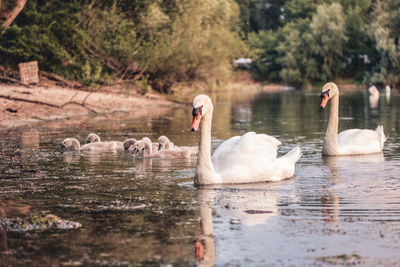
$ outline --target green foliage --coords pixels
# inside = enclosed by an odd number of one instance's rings
[[[30,0],[15,21],[0,37],[0,61],[6,66],[15,68],[20,61],[38,60],[41,69],[89,84],[98,84],[124,80],[146,92],[150,85],[157,90],[168,92],[175,83],[199,81],[213,87],[229,80],[233,59],[244,56],[253,58],[252,72],[256,79],[300,85],[323,82],[328,80],[341,79],[378,83],[400,84],[400,0],[377,1],[367,0],[208,0],[201,1],[183,0],[76,0],[72,1],[52,0]],[[0,9],[0,15],[16,5],[14,0],[4,0]]]
[[[277,80],[296,85],[324,82],[329,80],[342,79],[348,79],[370,83],[400,84],[400,40],[400,0],[379,1],[363,0],[352,1],[348,0],[289,0],[282,3],[282,14],[276,21],[277,29],[264,25],[261,17],[253,16],[257,23],[241,23],[247,25],[246,42],[250,50],[249,55],[253,58],[254,62],[252,69],[253,75],[258,79]],[[241,0],[241,7],[247,3],[246,14],[251,14],[252,7],[261,6],[276,2],[263,0],[253,2]],[[241,16],[242,21],[247,17]]]
[[[379,4],[374,12],[376,19],[371,23],[369,32],[372,39],[374,40],[376,49],[379,53],[380,57],[372,72],[369,77],[370,82],[375,83],[391,84],[394,85],[400,83],[400,58],[399,29],[396,27],[399,22],[399,18],[393,18],[392,10],[395,10],[394,14],[399,14],[400,1],[393,0],[393,1],[382,2]]]
[[[205,81],[211,84],[218,84],[225,81],[229,76],[232,60],[244,50],[244,46],[238,35],[231,31],[238,16],[238,8],[235,2],[210,0],[208,1],[182,1],[178,2],[178,11],[180,15],[176,17],[169,27],[163,29],[152,35],[148,32],[147,36],[151,36],[144,51],[142,60],[146,65],[149,72],[153,87],[163,90],[175,82],[191,81],[195,80]]]
[[[150,84],[158,90],[167,91],[176,82],[199,80],[211,84],[219,84],[229,78],[232,60],[246,50],[238,30],[239,8],[235,1],[212,0],[202,1],[179,0],[127,1],[77,1],[67,2],[59,0],[43,1],[30,1],[12,26],[5,32],[0,41],[0,59],[15,67],[18,62],[30,60],[38,60],[40,68],[73,79],[77,79],[86,84],[101,83],[119,79],[130,80],[142,88],[144,84]]]
[[[283,55],[276,60],[282,65],[282,69],[280,73],[281,78],[286,82],[290,84],[299,85],[310,83],[318,78],[316,76],[318,72],[317,65],[317,60],[311,56],[312,51],[310,45],[310,23],[309,19],[302,19],[294,23],[294,22],[286,24],[282,30],[282,34],[285,38],[276,49]]]
[[[261,80],[265,80],[265,79],[276,82],[280,80],[281,65],[277,64],[277,59],[282,56],[282,53],[278,52],[276,48],[283,39],[283,37],[280,31],[275,32],[271,30],[267,31],[260,31],[258,34],[254,33],[250,33],[247,40],[247,44],[251,53],[250,55],[254,60],[252,67],[252,72],[256,79]]]
[[[315,0],[293,0],[291,1],[286,1],[286,2],[283,8],[284,10],[283,16],[287,22],[290,22],[303,19],[311,19],[312,17],[315,13],[318,5],[325,3],[329,3],[331,1]]]
[[[329,6],[321,5],[317,7],[317,12],[313,17],[310,26],[311,32],[310,43],[309,41],[310,47],[316,55],[323,58],[323,66],[322,64],[323,73],[328,80],[336,76],[344,67],[340,58],[343,46],[347,39],[345,32],[345,23],[342,11],[342,6],[338,3],[334,3]]]

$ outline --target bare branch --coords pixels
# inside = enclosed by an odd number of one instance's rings
[[[3,80],[8,81],[22,85],[28,88],[30,88],[32,87],[28,84],[24,82],[8,77],[4,76],[0,76],[0,80]]]
[[[6,18],[2,25],[5,29],[3,30],[1,34],[4,34],[5,30],[9,27],[24,7],[27,1],[28,0],[17,0],[16,7],[4,15]]]

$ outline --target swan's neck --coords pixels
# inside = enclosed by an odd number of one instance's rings
[[[147,142],[143,142],[145,143],[145,148],[143,154],[144,152],[143,156],[146,157],[151,157],[152,150],[152,146]]]
[[[172,148],[170,140],[168,140],[165,146],[166,149],[171,149]]]
[[[328,126],[325,136],[324,140],[323,151],[322,150],[323,155],[337,155],[339,154],[338,149],[337,137],[338,131],[338,123],[339,119],[338,115],[339,103],[339,94],[336,95],[336,96],[331,99],[330,110]]]
[[[79,151],[80,149],[80,142],[78,140],[74,139],[73,138],[72,145],[74,147],[74,151],[75,150]]]
[[[212,114],[212,110],[204,114],[200,127],[201,127],[200,136],[199,151],[199,155],[197,161],[195,180],[195,184],[199,185],[200,184],[206,184],[219,183],[217,176],[215,172],[214,167],[211,160],[211,134]]]

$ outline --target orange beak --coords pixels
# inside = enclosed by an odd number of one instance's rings
[[[204,260],[204,250],[203,246],[200,241],[196,241],[195,246],[195,253],[197,260],[202,261],[200,260]]]
[[[191,124],[190,130],[193,132],[197,131],[198,127],[199,127],[202,116],[198,111],[196,114],[196,116],[194,116]]]
[[[320,107],[322,109],[324,109],[328,101],[329,97],[328,95],[324,94],[324,95],[321,102]]]

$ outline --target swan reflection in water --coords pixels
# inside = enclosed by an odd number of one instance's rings
[[[197,189],[196,193],[199,204],[199,213],[201,228],[201,234],[195,242],[195,256],[201,266],[213,266],[215,259],[214,248],[213,218],[212,213],[213,209],[218,217],[229,219],[232,224],[239,224],[249,226],[261,224],[266,224],[271,217],[278,215],[277,200],[275,192],[271,189],[271,185],[276,185],[276,183],[256,183],[258,184],[226,185],[203,186]]]
[[[368,90],[370,95],[369,98],[370,108],[372,109],[376,109],[378,107],[379,99],[379,93],[378,89],[374,86],[370,86]]]
[[[339,222],[340,204],[339,199],[339,192],[343,186],[347,187],[351,186],[356,187],[368,185],[377,176],[379,169],[383,169],[384,158],[383,153],[372,154],[351,156],[331,156],[323,157],[323,161],[330,171],[330,181],[332,185],[328,190],[327,194],[322,197],[322,212],[324,217],[324,221],[334,226],[338,226]],[[373,179],[368,179],[369,175]],[[352,181],[347,181],[348,178]]]

